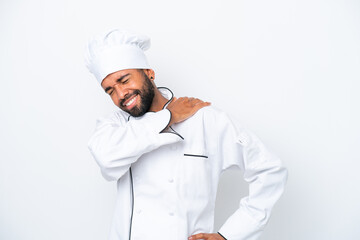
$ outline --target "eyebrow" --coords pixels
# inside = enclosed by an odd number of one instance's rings
[[[130,75],[130,73],[126,74],[122,76],[118,79],[116,81],[117,83],[121,82],[124,78]],[[105,91],[106,93],[113,87],[107,87],[106,89],[105,87]]]

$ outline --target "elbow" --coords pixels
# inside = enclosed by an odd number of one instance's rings
[[[286,167],[281,163],[278,166],[273,169],[272,173],[268,176],[270,183],[269,182],[270,186],[272,181],[272,190],[274,196],[274,202],[275,202],[280,198],[284,191],[288,177],[288,171]]]
[[[95,147],[94,146],[93,144],[89,143],[88,148],[100,169],[102,176],[108,181],[113,181],[117,180],[127,173],[125,172],[129,169],[130,165],[121,165],[119,161],[109,154],[106,153]]]
[[[128,165],[119,165],[116,160],[104,157],[99,157],[99,156],[95,159],[98,164],[100,168],[102,176],[108,181],[116,181],[126,174],[125,173],[128,171],[129,167],[130,169],[130,164]]]
[[[129,169],[131,165],[130,164],[122,165],[116,164],[117,161],[116,160],[112,160],[106,159],[108,160],[99,161],[99,165],[101,170],[101,172],[104,178],[109,181],[114,181],[119,179],[124,176]]]
[[[284,183],[286,183],[288,178],[288,169],[284,167],[283,167],[282,171],[283,169],[283,179]]]
[[[288,175],[288,171],[287,169],[279,159],[278,162],[269,172],[269,177],[272,181],[278,185],[279,189],[282,189],[281,192],[282,193],[287,181]]]
[[[286,183],[288,178],[288,169],[282,164],[284,163],[280,163],[279,168],[278,166],[277,174],[281,180],[280,182],[283,184],[284,187]]]
[[[118,176],[118,175],[113,173],[110,169],[101,168],[101,173],[105,180],[110,181],[116,181],[122,176]]]

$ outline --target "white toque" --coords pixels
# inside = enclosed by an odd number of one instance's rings
[[[85,56],[86,65],[90,72],[93,73],[100,84],[105,77],[111,73],[126,69],[151,69],[144,53],[144,51],[150,48],[150,39],[149,37],[125,30],[116,29],[102,34],[96,35],[89,40],[86,51]]]

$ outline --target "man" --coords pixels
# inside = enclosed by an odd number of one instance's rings
[[[156,88],[154,72],[149,65],[143,52],[150,47],[150,38],[125,31],[115,30],[94,38],[89,42],[87,56],[87,66],[116,105],[120,109],[110,116],[99,120],[94,133],[89,142],[89,148],[106,179],[117,181],[117,201],[110,236],[110,240],[140,239],[138,240],[166,239],[183,240],[187,239],[234,240],[257,239],[260,235],[269,218],[272,207],[282,194],[287,174],[279,159],[271,154],[253,134],[233,123],[226,114],[210,106],[210,103],[194,98],[175,98],[168,88]],[[214,211],[219,175],[230,166],[238,166],[244,173],[244,178],[249,184],[249,195],[241,200],[239,208],[229,218],[217,233],[213,232]]]

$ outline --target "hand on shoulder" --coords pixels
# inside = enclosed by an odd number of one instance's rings
[[[171,113],[171,120],[169,124],[169,126],[175,123],[178,123],[183,121],[189,118],[195,114],[198,110],[211,104],[210,102],[205,102],[197,98],[188,97],[184,97],[176,98],[174,97],[170,103],[168,104],[167,108]]]

